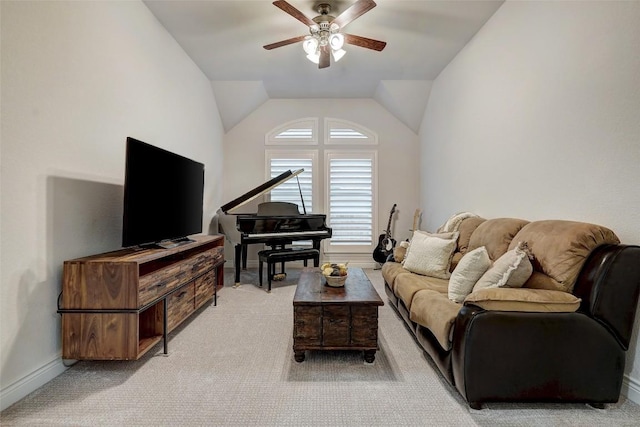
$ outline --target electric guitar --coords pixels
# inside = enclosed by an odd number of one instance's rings
[[[395,211],[396,204],[394,204],[390,212],[387,228],[384,233],[379,236],[378,244],[373,253],[373,259],[377,262],[381,264],[385,263],[388,257],[392,252],[395,246],[396,242],[391,236],[391,223],[392,217]]]

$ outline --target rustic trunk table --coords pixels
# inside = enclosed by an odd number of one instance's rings
[[[294,318],[293,343],[294,357],[297,362],[305,361],[305,350],[363,350],[365,361],[372,363],[375,359],[375,353],[378,348],[378,307],[385,305],[361,268],[350,268],[344,287],[331,287],[325,284],[325,280],[317,268],[304,268],[301,274],[293,300]]]

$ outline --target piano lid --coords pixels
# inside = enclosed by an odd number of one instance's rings
[[[300,169],[293,171],[289,170],[253,189],[232,201],[224,205],[220,209],[225,213],[232,213],[238,208],[244,205],[281,184],[298,175],[304,171],[304,169]]]

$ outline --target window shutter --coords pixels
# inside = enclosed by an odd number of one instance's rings
[[[347,145],[374,145],[378,143],[378,138],[376,133],[366,128],[355,123],[344,120],[333,118],[325,118],[325,144],[332,145],[332,144]]]
[[[270,177],[273,178],[288,170],[305,169],[301,174],[272,189],[270,193],[270,201],[277,201],[294,203],[298,205],[300,213],[304,213],[300,195],[301,189],[307,213],[311,213],[313,209],[312,191],[313,163],[313,159],[271,158],[270,163]],[[298,186],[298,179],[300,183],[300,189]]]
[[[373,160],[369,158],[329,158],[328,172],[329,170],[328,184],[329,208],[330,222],[333,232],[330,245],[351,245],[358,246],[362,245],[371,246],[373,237]]]
[[[265,145],[317,145],[318,141],[318,118],[311,117],[292,121],[279,126],[273,129],[265,135]]]

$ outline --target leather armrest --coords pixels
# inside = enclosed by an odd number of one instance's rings
[[[544,313],[488,311],[473,305],[462,306],[454,325],[452,356],[452,367],[455,384],[461,394],[470,402],[497,401],[524,401],[557,400],[588,402],[616,402],[619,396],[625,361],[625,352],[611,332],[599,322],[582,313]]]
[[[612,331],[625,349],[628,349],[634,324],[640,292],[640,247],[627,245],[602,245],[593,251],[585,262],[575,284],[573,293],[583,300],[579,310],[596,319]]]

